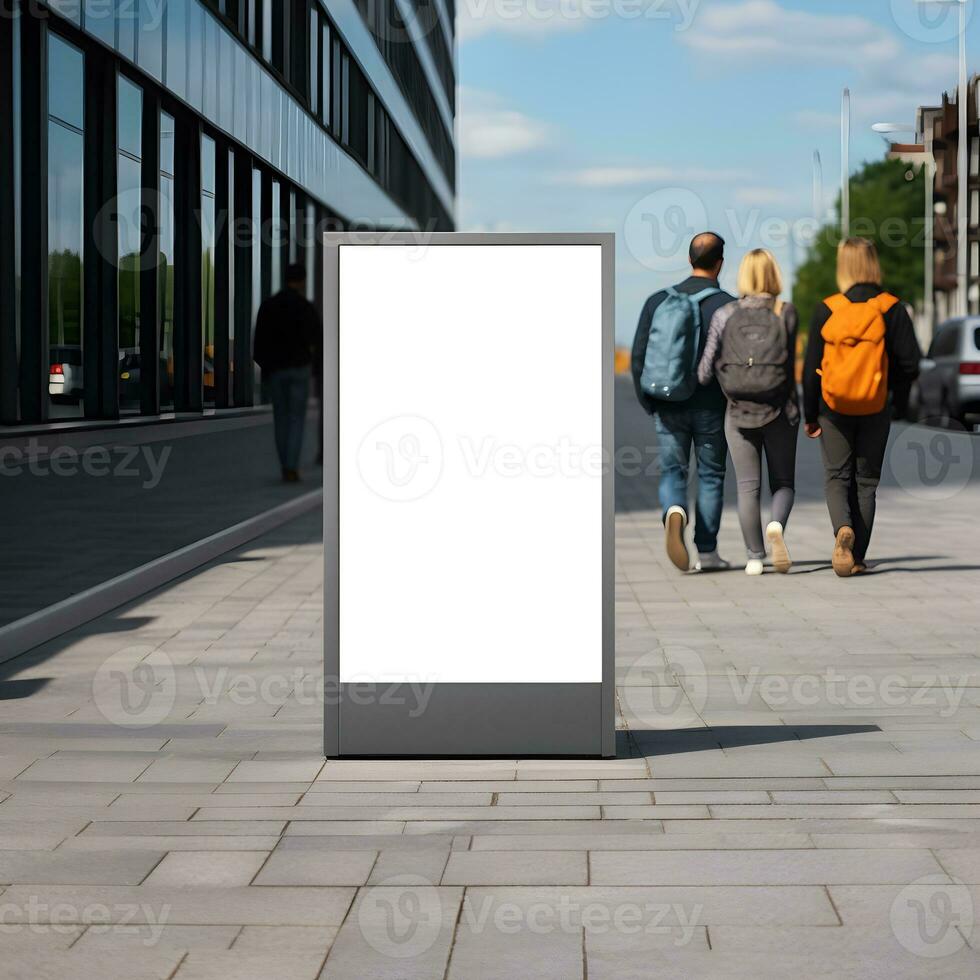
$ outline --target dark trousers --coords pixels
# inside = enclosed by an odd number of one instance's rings
[[[273,408],[276,447],[282,469],[287,470],[298,470],[301,453],[306,418],[310,379],[310,366],[280,369],[269,375],[267,382]]]
[[[887,408],[883,412],[869,416],[846,416],[824,410],[819,419],[822,430],[821,446],[825,471],[826,497],[835,535],[844,527],[852,527],[856,538],[854,554],[856,560],[863,561],[868,551],[875,518],[876,500],[891,423],[891,411]]]

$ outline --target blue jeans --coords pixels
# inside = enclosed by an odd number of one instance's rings
[[[678,506],[688,513],[688,485],[692,444],[695,451],[698,485],[694,542],[699,553],[706,554],[716,550],[724,501],[724,488],[727,460],[727,442],[724,430],[725,411],[675,409],[656,413],[656,423],[660,452],[660,499],[664,516],[671,507]]]
[[[273,408],[276,446],[281,466],[285,470],[298,470],[305,427],[311,375],[311,367],[302,367],[281,369],[274,372],[266,379]]]

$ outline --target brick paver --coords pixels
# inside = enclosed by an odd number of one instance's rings
[[[323,763],[319,698],[321,550],[318,520],[304,517],[228,559],[2,667],[0,739],[0,976],[379,978],[514,978],[976,976],[980,964],[980,681],[978,579],[980,494],[976,482],[940,501],[908,474],[888,472],[873,557],[883,560],[876,575],[841,583],[828,569],[829,535],[813,445],[801,453],[801,493],[789,540],[799,563],[791,576],[677,575],[664,559],[655,488],[649,478],[621,480],[617,524],[617,642],[620,757],[614,760],[350,761]],[[648,430],[623,399],[620,438],[643,442]],[[738,527],[728,511],[721,546],[729,557],[740,555]]]

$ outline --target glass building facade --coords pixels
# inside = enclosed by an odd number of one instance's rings
[[[252,406],[259,399],[259,376],[251,358],[252,330],[258,303],[281,286],[287,262],[306,264],[310,299],[322,303],[321,233],[347,227],[452,230],[455,204],[455,32],[452,0],[54,0],[45,7],[10,0],[14,16],[0,18],[0,116],[15,122],[0,128],[0,424],[36,423],[67,418],[101,419]]]

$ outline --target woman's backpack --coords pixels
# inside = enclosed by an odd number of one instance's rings
[[[860,416],[876,414],[885,409],[888,393],[888,368],[885,315],[900,301],[895,297],[885,292],[865,302],[853,304],[843,293],[828,298],[825,303],[831,311],[831,317],[824,325],[821,332],[824,342],[824,354],[820,370],[823,399],[829,409],[845,415]]]
[[[785,322],[768,306],[739,304],[729,318],[722,335],[721,347],[716,364],[716,375],[723,391],[730,401],[774,404],[786,397],[788,382],[789,339]]]

